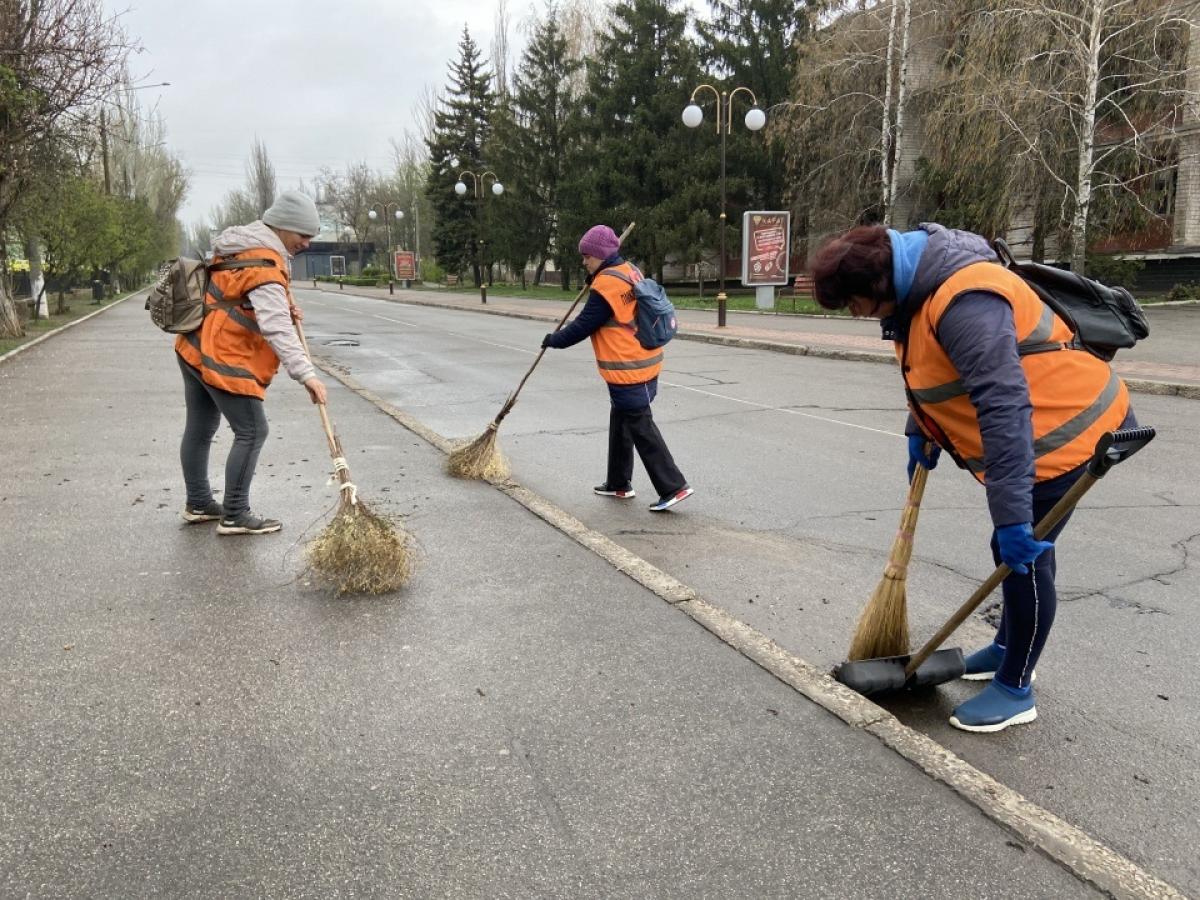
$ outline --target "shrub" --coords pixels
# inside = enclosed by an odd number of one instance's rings
[[[1087,275],[1107,285],[1131,287],[1135,280],[1137,275],[1144,267],[1144,261],[1139,259],[1122,259],[1111,255],[1099,254],[1089,254],[1086,261]]]
[[[444,278],[446,274],[445,270],[432,258],[425,258],[421,260],[420,269],[421,280],[431,282],[441,282]]]
[[[1187,302],[1200,300],[1200,284],[1194,283],[1178,283],[1166,294],[1166,300],[1176,302]]]

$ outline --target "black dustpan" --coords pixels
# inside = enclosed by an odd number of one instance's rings
[[[965,672],[961,648],[937,649],[982,602],[1012,570],[1002,563],[923,647],[915,654],[845,662],[835,668],[833,674],[836,679],[865,696],[876,696],[908,689],[933,686],[959,678]],[[1085,472],[1036,526],[1034,533],[1039,541],[1056,526],[1061,519],[1073,509],[1086,491],[1115,465],[1137,452],[1154,438],[1155,430],[1150,426],[1103,433]]]

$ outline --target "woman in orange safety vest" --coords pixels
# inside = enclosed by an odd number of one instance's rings
[[[180,454],[187,494],[183,517],[188,522],[218,521],[218,534],[265,534],[281,530],[280,521],[251,513],[248,494],[259,454],[269,431],[263,407],[265,392],[281,363],[291,377],[305,387],[314,403],[325,403],[326,391],[298,338],[293,320],[302,318],[290,291],[289,259],[306,248],[321,226],[313,199],[297,191],[283,191],[259,221],[226,229],[215,239],[213,263],[220,266],[212,271],[206,297],[206,314],[199,330],[177,336],[175,348],[184,381],[187,418]],[[223,502],[215,500],[208,477],[208,452],[223,415],[235,435],[226,461]]]
[[[1067,517],[1041,541],[1034,538],[1033,527],[1082,473],[1101,433],[1135,425],[1126,386],[1105,361],[1071,345],[1072,330],[1016,275],[1002,266],[983,237],[926,223],[907,233],[876,226],[860,226],[827,242],[816,255],[812,269],[816,297],[824,307],[882,319],[884,338],[894,340],[911,412],[908,433],[910,479],[917,463],[933,469],[942,449],[985,486],[993,527],[993,561],[1007,564],[1013,571],[1003,582],[1003,611],[994,642],[967,657],[965,679],[989,681],[983,692],[955,708],[949,723],[965,731],[992,732],[1037,718],[1032,685],[1035,667],[1053,623],[1056,608],[1054,543]]]
[[[636,303],[631,283],[641,278],[641,273],[619,255],[620,239],[610,227],[598,224],[587,231],[578,245],[592,287],[587,302],[578,316],[567,326],[544,337],[543,348],[567,348],[590,336],[599,373],[607,384],[611,401],[607,478],[592,489],[598,495],[624,499],[633,499],[633,453],[635,446],[659,498],[648,509],[663,513],[694,493],[681,472],[654,421],[650,406],[657,392],[657,379],[663,363],[663,348],[646,350],[636,338]]]

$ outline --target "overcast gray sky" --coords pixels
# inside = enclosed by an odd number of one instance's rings
[[[275,165],[280,189],[296,186],[298,177],[310,181],[322,164],[338,169],[360,159],[381,170],[391,168],[391,140],[415,129],[414,110],[426,84],[442,89],[465,22],[485,54],[491,51],[496,5],[490,0],[295,0],[267,2],[260,0],[131,0],[103,0],[111,12],[120,13],[126,31],[146,48],[132,59],[132,75],[139,83],[170,82],[170,87],[142,90],[138,96],[146,108],[156,106],[166,121],[168,145],[191,171],[191,187],[179,217],[188,224],[206,217],[227,191],[243,185],[245,162],[256,135],[264,142]],[[510,43],[518,52],[524,41],[518,25],[533,5],[525,0],[510,0]]]

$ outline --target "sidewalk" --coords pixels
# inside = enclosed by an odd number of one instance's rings
[[[333,600],[300,577],[300,534],[317,532],[336,502],[318,418],[301,389],[281,378],[266,403],[272,430],[254,486],[254,509],[285,521],[283,533],[256,538],[218,538],[211,527],[182,525],[177,448],[183,417],[180,385],[168,338],[149,326],[136,298],[0,366],[6,464],[0,469],[0,577],[5,638],[0,681],[0,895],[28,897],[798,897],[961,896],[1006,898],[1098,896],[1097,891],[867,733],[828,714],[634,581],[490,485],[448,479],[440,452],[334,381],[329,404],[361,495],[404,520],[421,545],[417,577],[399,596]],[[222,461],[230,439],[223,429],[212,452]]]
[[[896,364],[890,343],[881,341],[876,321],[836,317],[777,315],[772,313],[728,312],[726,328],[716,326],[716,311],[679,309],[680,338],[805,355]],[[1200,304],[1153,306],[1146,309],[1152,336],[1131,350],[1121,351],[1114,360],[1114,367],[1133,391],[1200,399]],[[575,293],[565,293],[566,302],[508,297],[490,297],[486,305],[480,303],[479,294],[445,290],[397,290],[391,295],[386,288],[346,287],[342,292],[420,305],[437,306],[556,322],[561,319]],[[337,294],[339,290],[321,282],[319,289]]]

